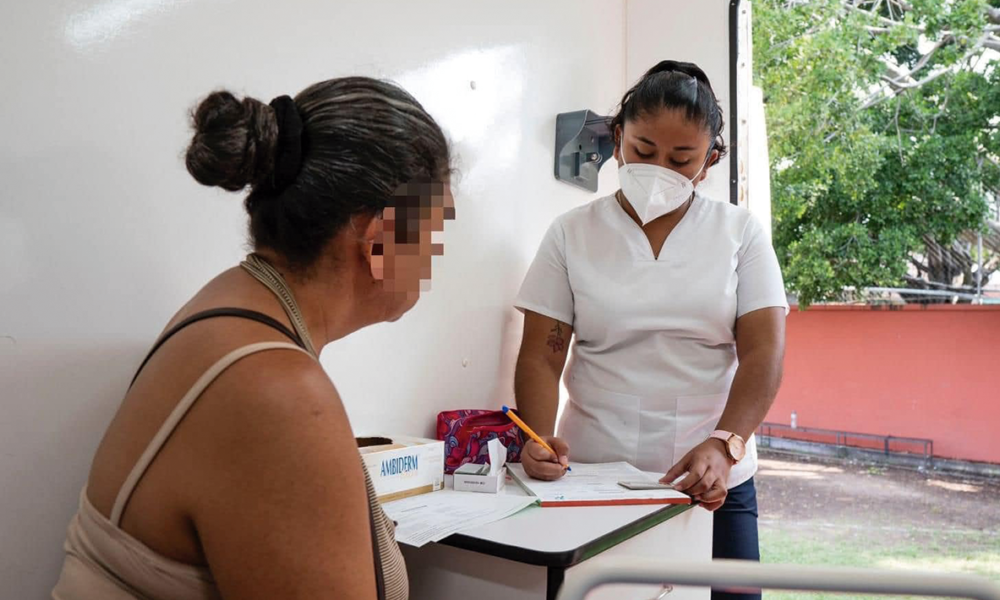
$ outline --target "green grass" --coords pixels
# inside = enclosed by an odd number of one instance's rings
[[[944,531],[931,534],[924,532],[897,533],[891,536],[886,536],[877,531],[856,530],[839,532],[828,529],[788,529],[777,526],[762,526],[760,532],[760,544],[763,563],[838,566],[910,570],[924,572],[970,573],[983,576],[1000,584],[1000,537],[994,533],[959,531],[954,532]],[[886,598],[886,596],[798,592],[765,591],[765,598],[772,600],[852,600]]]

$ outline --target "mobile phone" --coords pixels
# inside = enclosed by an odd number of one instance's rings
[[[640,480],[622,480],[618,482],[619,485],[630,490],[650,490],[673,489],[673,485],[650,480],[638,479]]]

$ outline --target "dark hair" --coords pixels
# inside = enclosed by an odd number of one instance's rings
[[[302,122],[302,159],[300,171],[288,185],[276,189],[273,180],[278,142],[278,124],[274,108],[248,96],[241,101],[227,91],[212,92],[191,114],[195,133],[186,153],[186,168],[199,183],[235,191],[252,187],[244,203],[250,218],[250,234],[253,247],[267,247],[281,254],[294,269],[308,269],[320,255],[323,248],[356,213],[376,214],[390,204],[395,189],[408,182],[446,182],[451,170],[448,144],[439,126],[410,94],[393,83],[362,77],[344,77],[313,84],[293,98]]]
[[[722,109],[707,76],[701,68],[692,63],[664,60],[653,67],[624,95],[617,112],[609,124],[617,144],[619,140],[614,132],[627,121],[632,121],[641,116],[651,114],[662,109],[683,109],[688,119],[704,125],[713,142],[712,148],[719,151],[720,158],[726,154],[727,148],[722,133],[724,126]]]

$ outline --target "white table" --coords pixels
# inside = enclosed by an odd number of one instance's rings
[[[511,598],[554,599],[563,581],[574,578],[574,567],[586,561],[591,565],[608,557],[651,557],[689,561],[711,561],[712,529],[711,513],[685,504],[561,508],[532,506],[504,520],[465,530],[439,542],[418,549],[401,544],[409,572],[412,600],[442,600],[474,598],[478,600],[507,600]],[[588,599],[647,600],[660,595],[660,586],[638,585],[613,585],[596,590]],[[670,599],[708,600],[708,588],[678,588],[668,595]],[[502,493],[524,494],[520,487],[509,479]]]

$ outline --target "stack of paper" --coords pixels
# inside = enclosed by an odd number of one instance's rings
[[[542,507],[557,506],[582,506],[660,504],[691,504],[691,497],[671,489],[647,490],[629,490],[619,485],[619,481],[642,479],[657,480],[626,462],[611,463],[591,464],[570,463],[571,470],[557,481],[540,481],[528,477],[521,464],[509,464],[510,474],[528,493],[538,498]]]
[[[472,494],[446,489],[444,490],[403,499],[383,504],[383,508],[390,519],[397,522],[396,531],[397,542],[417,547],[443,539],[461,530],[494,522],[514,514],[528,506],[537,503],[538,499],[530,496],[499,494]]]

